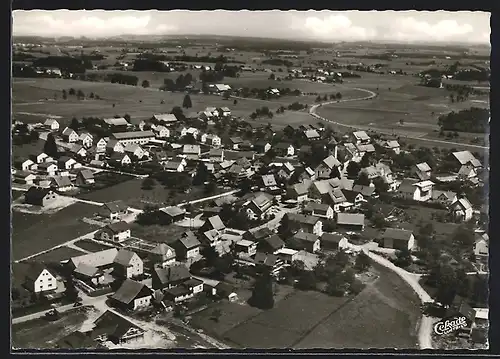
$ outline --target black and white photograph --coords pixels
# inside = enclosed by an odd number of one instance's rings
[[[10,287],[11,351],[220,350],[394,350],[477,350],[489,348],[489,253],[490,13],[478,11],[152,10],[13,10],[12,15],[11,84],[11,216]]]

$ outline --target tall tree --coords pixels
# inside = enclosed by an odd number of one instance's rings
[[[65,101],[67,98],[67,92],[64,88],[62,91],[62,97]]]
[[[182,107],[187,109],[192,107],[192,102],[190,96],[187,94],[186,94],[183,100],[183,102]]]
[[[80,127],[80,124],[78,120],[76,119],[78,118],[73,117],[70,125],[69,128],[73,129],[74,131],[78,131]]]
[[[80,89],[77,92],[77,98],[80,99],[84,99],[85,97],[85,96],[84,92]]]
[[[360,170],[360,167],[358,163],[354,161],[350,161],[347,166],[347,176],[350,178],[357,178]]]
[[[272,279],[270,273],[266,272],[257,278],[253,288],[252,295],[248,302],[250,305],[262,309],[270,309],[274,307],[273,286]]]
[[[150,84],[148,80],[143,80],[141,85],[142,85],[143,88],[149,88],[150,86]]]
[[[360,172],[358,177],[355,182],[357,184],[364,186],[369,186],[371,181],[370,180],[366,172]]]
[[[58,152],[57,147],[55,140],[55,139],[52,133],[50,133],[47,135],[47,139],[44,145],[44,152],[49,156],[54,158],[58,156]]]

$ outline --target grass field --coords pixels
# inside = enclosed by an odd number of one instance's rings
[[[51,263],[58,263],[61,261],[66,260],[70,258],[86,254],[86,252],[81,251],[71,248],[63,246],[65,247],[60,247],[48,252],[39,255],[34,257],[33,260],[40,262]]]
[[[20,145],[12,145],[12,161],[14,162],[19,160],[23,161],[29,158],[29,156],[41,153],[43,149],[45,141],[41,140],[32,143]]]
[[[12,325],[12,347],[16,349],[51,349],[55,347],[56,342],[72,332],[79,329],[88,316],[90,309],[86,308],[78,308],[62,314],[59,320],[51,322],[43,318],[33,320],[17,324]]]
[[[164,226],[158,225],[142,226],[134,222],[131,226],[131,236],[139,238],[149,241],[161,243],[163,242],[169,244],[173,243],[181,234],[190,229],[184,227],[178,226],[173,224]]]
[[[50,248],[97,229],[97,227],[80,221],[82,217],[89,217],[97,211],[95,206],[82,203],[75,203],[53,214],[47,215],[38,215],[14,212],[12,216],[12,255],[14,259],[19,259]]]

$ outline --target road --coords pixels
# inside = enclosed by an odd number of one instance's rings
[[[384,134],[391,134],[398,133],[391,130],[386,130],[374,129],[368,126],[356,126],[344,124],[339,122],[324,118],[316,113],[318,108],[325,105],[329,105],[346,102],[367,100],[375,97],[378,95],[374,92],[366,89],[358,88],[348,88],[362,91],[368,93],[368,95],[363,97],[340,100],[329,101],[318,104],[312,105],[309,110],[309,114],[316,118],[336,125],[342,127],[344,127],[355,130],[368,130]],[[490,148],[487,146],[482,146],[455,142],[432,139],[423,138],[418,136],[409,136],[405,134],[400,136],[402,137],[419,142],[427,142],[437,144],[444,144],[452,146],[464,146],[475,149],[479,149],[484,150]]]

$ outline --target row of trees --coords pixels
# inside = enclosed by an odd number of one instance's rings
[[[318,102],[327,101],[328,99],[333,100],[339,100],[342,98],[342,94],[339,92],[335,93],[337,94],[330,94],[329,96],[325,94],[322,98],[319,94],[315,100],[315,102]]]
[[[453,111],[447,114],[438,117],[438,124],[443,131],[454,131],[478,133],[485,133],[489,127],[490,111],[487,109],[472,107],[469,109],[462,110],[458,112]]]

